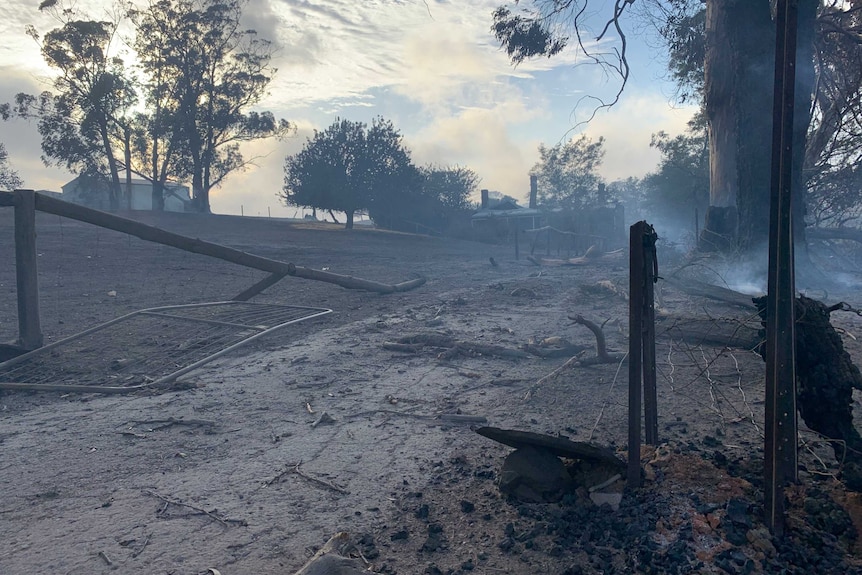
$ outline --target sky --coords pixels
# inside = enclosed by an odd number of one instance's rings
[[[216,213],[292,217],[298,210],[281,202],[284,158],[299,151],[314,131],[326,129],[338,117],[370,123],[377,115],[390,120],[400,130],[416,164],[469,167],[481,178],[480,186],[525,201],[529,191],[529,170],[538,162],[538,144],[554,145],[585,133],[592,139],[605,138],[605,157],[599,173],[608,181],[643,176],[656,168],[660,155],[648,145],[653,132],[682,133],[695,109],[673,103],[674,87],[667,79],[661,48],[642,23],[632,21],[629,42],[631,76],[619,103],[608,110],[600,110],[588,124],[582,123],[594,109],[585,96],[611,97],[620,84],[571,48],[551,59],[543,58],[513,66],[491,33],[492,13],[502,0],[248,0],[242,23],[277,45],[273,64],[277,69],[266,98],[255,107],[291,121],[298,129],[291,138],[251,142],[242,149],[246,157],[255,157],[255,166],[233,175],[211,193],[212,210]],[[24,33],[29,24],[43,35],[59,24],[48,15],[38,11],[38,0],[6,0],[0,25],[0,102],[10,102],[17,92],[37,93],[50,88],[52,73],[42,60],[37,43]],[[18,172],[27,188],[58,190],[74,176],[61,168],[43,166],[36,124],[18,120],[0,123],[0,140],[7,148],[11,167]],[[75,7],[93,18],[104,18],[106,1],[76,0]],[[610,0],[591,0],[598,18]],[[599,49],[612,49],[614,45],[601,43]]]

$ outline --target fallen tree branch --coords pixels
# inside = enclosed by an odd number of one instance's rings
[[[707,298],[747,309],[755,309],[752,296],[730,289],[687,278],[684,281],[672,276],[662,278],[665,282],[677,289],[690,295]]]
[[[457,340],[449,335],[437,333],[425,333],[405,336],[399,338],[394,342],[384,342],[383,347],[388,350],[416,353],[424,347],[434,347],[445,348],[445,351],[438,354],[438,359],[450,359],[458,355],[473,355],[477,354],[515,359],[520,359],[529,357],[528,353],[522,350],[512,349],[495,345]]]
[[[567,316],[577,324],[583,325],[593,332],[596,338],[596,358],[586,358],[581,361],[581,365],[589,365],[601,363],[614,363],[622,360],[625,356],[616,354],[612,355],[607,352],[606,341],[601,327],[580,315],[575,316]]]
[[[657,336],[667,336],[675,340],[680,340],[693,345],[705,345],[752,350],[756,349],[762,343],[763,339],[759,331],[761,327],[757,317],[753,315],[741,319],[720,317],[713,318],[699,317],[662,316],[657,323],[656,329]]]
[[[379,410],[369,410],[345,416],[344,419],[353,419],[378,414],[393,415],[422,420],[430,422],[434,424],[457,423],[474,424],[487,423],[487,418],[482,416],[463,414],[444,413],[435,415],[425,414],[419,414],[402,411],[381,409]]]
[[[523,400],[528,402],[541,385],[548,381],[552,380],[569,367],[577,365],[581,358],[579,354],[572,357],[555,370],[539,379],[536,383],[531,386],[524,395]]]
[[[0,382],[0,390],[27,391],[57,392],[66,393],[90,393],[113,394],[124,394],[139,391],[145,389],[147,385],[142,385],[123,387],[65,384],[41,384],[9,382]]]
[[[173,505],[187,508],[207,516],[221,524],[226,526],[232,523],[244,526],[248,524],[243,520],[226,519],[213,512],[210,512],[202,508],[177,500],[166,497],[152,491],[146,490],[141,490],[144,494],[149,495],[163,501],[166,505],[165,510],[169,505]]]
[[[310,482],[314,483],[323,487],[341,494],[349,494],[349,491],[323,479],[311,476],[303,472],[300,468],[302,461],[298,461],[293,467],[289,467],[283,470],[272,479],[265,482],[264,486],[269,486],[279,481],[285,476],[289,474],[295,474],[305,479]]]
[[[617,354],[608,354],[606,347],[606,341],[603,333],[601,327],[580,315],[577,316],[567,316],[578,324],[583,325],[592,331],[596,338],[596,356],[584,358],[581,354],[573,356],[562,365],[550,373],[541,378],[527,390],[523,397],[523,401],[529,401],[541,385],[555,378],[567,368],[575,366],[583,366],[621,362],[625,360],[626,356]]]
[[[164,429],[174,425],[194,426],[203,427],[212,427],[216,425],[215,421],[199,419],[166,418],[168,419],[143,420],[134,420],[130,421],[135,425],[152,425],[156,424],[157,426],[152,428],[152,431]]]

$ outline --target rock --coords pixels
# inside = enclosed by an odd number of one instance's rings
[[[601,506],[607,503],[614,511],[618,510],[623,497],[623,493],[610,493],[594,492],[590,494],[590,498],[596,506]]]
[[[572,489],[573,485],[571,478],[564,464],[559,458],[545,450],[531,447],[524,447],[514,451],[507,456],[503,464],[500,475],[499,486],[501,492],[522,501],[536,502],[559,501],[565,492]]]
[[[772,557],[776,554],[776,550],[772,542],[772,538],[769,530],[765,527],[758,527],[747,532],[746,537],[753,548],[763,553],[767,557]]]
[[[750,528],[752,524],[752,519],[749,513],[749,503],[744,500],[737,498],[733,498],[728,501],[726,508],[727,517],[733,524],[747,528]]]

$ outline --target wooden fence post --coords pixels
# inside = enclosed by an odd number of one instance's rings
[[[15,210],[14,215],[17,294],[19,334],[18,345],[27,350],[37,349],[43,345],[43,337],[40,321],[35,219],[35,192],[31,190],[15,190]]]
[[[629,332],[629,378],[628,455],[627,484],[629,488],[638,488],[641,484],[640,456],[642,413],[644,413],[646,442],[653,445],[658,443],[655,357],[654,296],[653,284],[656,280],[657,268],[655,245],[657,237],[652,226],[642,220],[630,227],[630,301]]]

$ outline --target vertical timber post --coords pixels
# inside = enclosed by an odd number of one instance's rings
[[[519,261],[519,225],[517,219],[512,219],[510,220],[513,224],[514,232],[514,237],[515,259]]]
[[[15,190],[15,213],[14,214],[17,293],[19,335],[18,345],[27,350],[37,349],[43,345],[43,337],[40,322],[36,243],[35,214],[35,192],[31,190]]]
[[[629,410],[627,487],[638,488],[641,484],[640,454],[642,417],[643,411],[646,442],[653,445],[658,444],[655,354],[654,303],[653,299],[657,268],[655,245],[657,237],[652,226],[643,220],[630,227],[630,305],[629,328]]]
[[[797,440],[795,350],[795,282],[791,186],[792,176],[793,122],[795,94],[797,13],[797,0],[778,0],[776,15],[777,32],[776,37],[775,88],[774,93],[770,221],[766,340],[766,386],[764,464],[764,483],[765,523],[776,536],[784,533],[784,487],[797,479]]]

